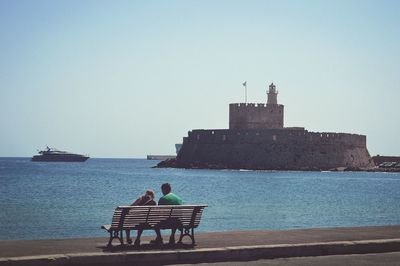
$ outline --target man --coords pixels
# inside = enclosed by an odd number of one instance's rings
[[[161,188],[163,195],[159,200],[158,204],[161,205],[182,205],[182,199],[178,196],[171,192],[171,187],[169,183],[165,183],[163,184],[162,184]]]
[[[166,183],[162,184],[161,188],[163,195],[158,201],[158,205],[182,205],[182,199],[178,196],[171,192],[171,186],[169,183]],[[160,229],[155,229],[157,236],[158,237],[154,240],[150,242],[156,244],[162,244],[163,242],[163,238],[162,240]],[[171,235],[169,240],[169,244],[174,244],[175,242],[175,236],[176,228],[171,230]]]

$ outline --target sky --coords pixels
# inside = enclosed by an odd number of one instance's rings
[[[229,127],[229,103],[244,102],[243,82],[247,80],[248,102],[263,103],[267,101],[266,90],[272,81],[278,87],[278,103],[285,105],[285,127],[300,126],[314,132],[342,132],[366,135],[370,155],[400,155],[400,67],[400,1],[339,1],[182,1],[106,1],[74,0],[44,1],[0,0],[0,157],[29,157],[46,146],[102,158],[144,158],[148,154],[175,154],[175,146],[193,129],[224,129]]]

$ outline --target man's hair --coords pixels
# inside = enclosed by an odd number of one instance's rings
[[[167,194],[171,192],[171,185],[169,183],[165,183],[163,184],[162,184],[161,188],[163,192],[166,192]]]

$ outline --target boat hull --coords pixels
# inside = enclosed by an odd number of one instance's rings
[[[90,158],[89,157],[80,155],[36,155],[32,157],[31,161],[40,162],[83,162]]]

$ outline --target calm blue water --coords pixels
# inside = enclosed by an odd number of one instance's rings
[[[160,193],[160,185],[165,182],[171,183],[175,193],[181,196],[186,204],[204,203],[209,205],[205,212],[198,231],[250,230],[255,229],[285,229],[319,227],[381,225],[400,224],[400,174],[396,173],[332,172],[285,172],[210,170],[159,169],[150,168],[158,162],[141,159],[90,159],[84,163],[51,163],[31,162],[29,158],[0,158],[0,239],[36,239],[107,236],[106,232],[100,229],[101,225],[110,223],[114,208],[119,205],[128,205],[148,188],[154,188],[158,200]]]

